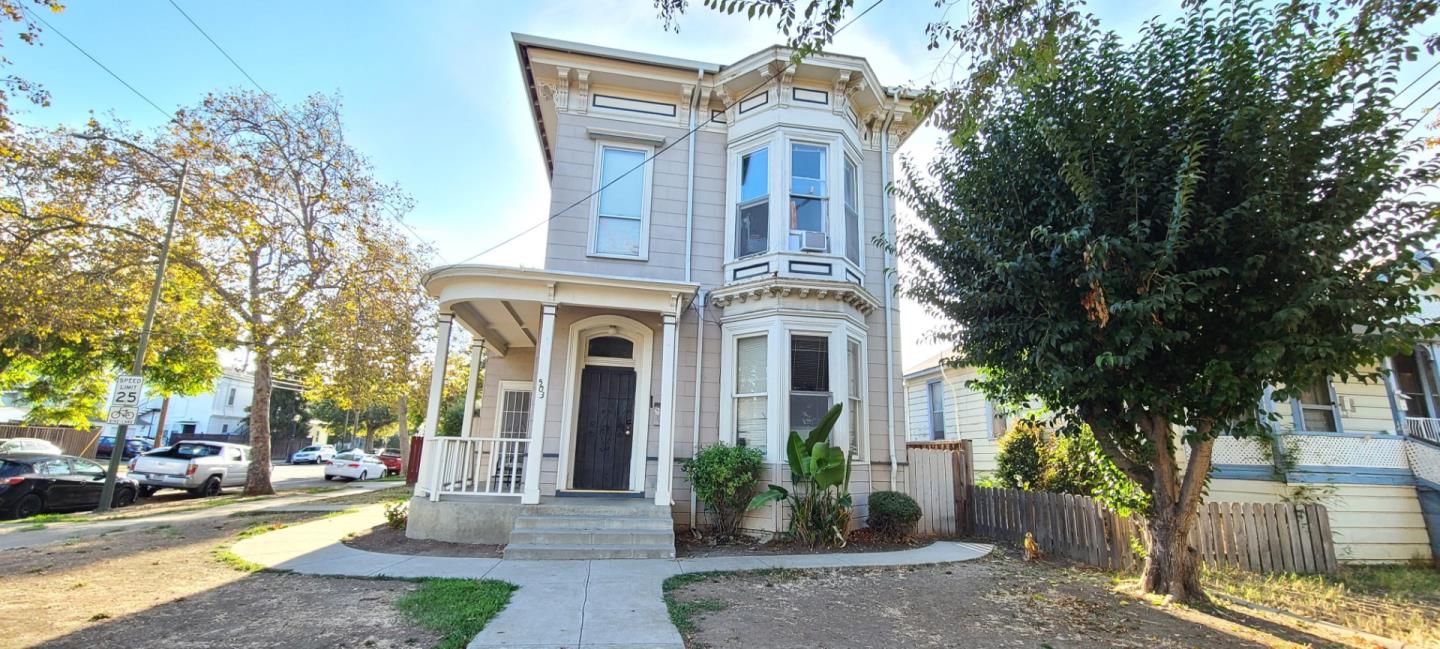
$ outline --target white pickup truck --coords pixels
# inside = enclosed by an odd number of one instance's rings
[[[250,450],[248,446],[219,442],[197,441],[185,441],[132,458],[129,464],[129,477],[139,482],[141,495],[148,497],[161,488],[185,489],[198,496],[216,496],[226,487],[240,487],[246,484]]]

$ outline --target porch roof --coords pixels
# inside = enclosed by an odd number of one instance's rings
[[[546,305],[566,305],[648,312],[678,314],[690,305],[699,287],[694,283],[610,276],[493,265],[466,264],[437,267],[425,273],[422,283],[428,294],[438,300],[440,312],[450,312],[473,334],[483,339],[497,355],[505,355],[510,348],[534,347],[538,340],[542,309]]]

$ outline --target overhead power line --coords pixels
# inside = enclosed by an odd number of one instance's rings
[[[643,168],[661,154],[680,143],[691,139],[700,129],[714,121],[715,117],[713,114],[683,135],[663,146],[633,167],[558,211],[501,241],[457,262],[445,265],[445,267],[454,267],[471,261],[510,243],[566,213],[570,210],[584,203],[627,176]],[[885,0],[877,0],[832,32],[831,38],[841,33]],[[739,94],[737,99],[723,107],[722,113],[748,97],[770,82],[766,80]],[[778,81],[784,71],[795,65],[796,61],[792,59],[773,77]]]
[[[104,71],[135,95],[157,111],[169,121],[174,121],[174,115],[166,111],[155,102],[123,78],[117,73],[62,32],[55,28],[38,13],[22,3],[17,5],[35,19]]]
[[[191,16],[174,0],[168,0],[169,4],[243,76],[247,79],[276,110],[288,118],[289,113],[253,76]],[[397,215],[390,213],[391,218],[420,242],[434,249],[436,245],[422,236],[416,230]]]

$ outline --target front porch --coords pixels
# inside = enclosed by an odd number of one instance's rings
[[[516,498],[452,495],[437,501],[418,496],[411,499],[408,534],[410,538],[504,546],[505,559],[662,559],[675,557],[673,524],[669,506],[658,506],[646,498],[544,496],[538,504],[522,504]]]
[[[568,496],[606,496],[625,499],[627,508],[642,503],[650,509],[629,518],[664,517],[668,523],[674,493],[678,323],[696,293],[694,284],[479,265],[440,268],[426,276],[425,288],[439,300],[434,368],[421,433],[424,438],[410,526],[412,537],[478,543],[508,543],[518,520],[565,509]],[[436,436],[452,328],[456,322],[472,334],[467,399],[459,438]],[[616,535],[581,528],[546,536],[574,541],[585,535],[592,545]],[[483,365],[486,388],[477,402],[474,396]],[[598,503],[591,501],[586,508],[593,513]]]

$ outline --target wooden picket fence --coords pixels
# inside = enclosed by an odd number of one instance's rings
[[[1139,568],[1144,520],[1138,517],[1123,517],[1084,496],[994,488],[969,487],[969,530],[976,535],[1020,544],[1028,531],[1044,553],[1112,570],[1133,570]],[[1327,513],[1323,506],[1258,503],[1208,503],[1202,506],[1190,537],[1190,545],[1197,550],[1202,562],[1210,567],[1239,569],[1256,572],[1297,573],[1333,572],[1337,566]]]
[[[94,458],[100,432],[100,428],[81,429],[53,426],[0,425],[0,439],[19,438],[33,438],[46,440],[57,445],[67,454],[75,456]]]

